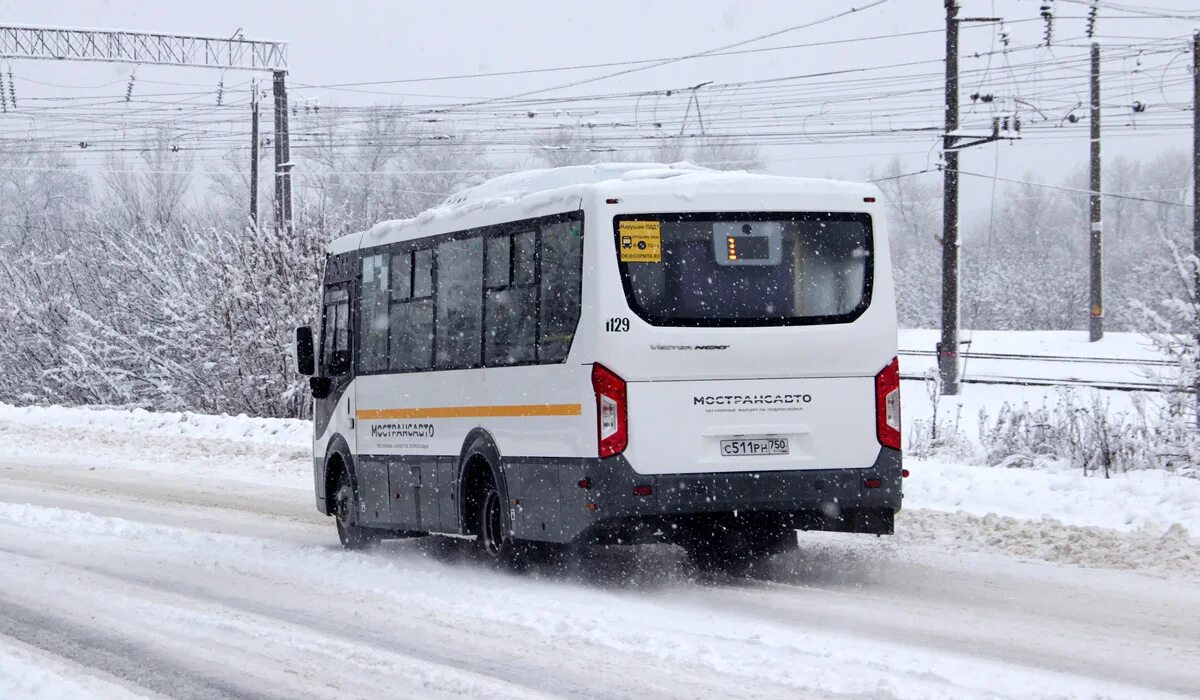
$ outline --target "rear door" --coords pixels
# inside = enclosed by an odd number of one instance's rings
[[[870,467],[881,449],[876,436],[875,375],[895,356],[895,321],[889,282],[882,296],[875,278],[873,227],[869,214],[826,212],[731,212],[616,216],[613,225],[618,268],[630,319],[629,333],[609,336],[601,357],[609,357],[628,386],[629,443],[625,455],[637,472],[649,474]]]

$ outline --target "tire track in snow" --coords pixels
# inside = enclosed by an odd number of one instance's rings
[[[392,637],[364,644],[358,635],[330,633],[331,619],[292,614],[265,606],[193,590],[189,596],[186,584],[167,585],[146,577],[123,574],[115,567],[74,565],[32,553],[0,548],[11,564],[37,562],[57,576],[68,573],[87,590],[60,591],[83,598],[103,592],[89,604],[78,601],[57,605],[54,615],[42,615],[51,630],[64,629],[64,639],[78,639],[84,652],[67,658],[124,677],[120,670],[137,669],[150,675],[148,685],[135,672],[133,680],[168,697],[223,698],[277,698],[326,697],[333,691],[352,689],[352,695],[420,699],[457,697],[534,698],[551,697],[531,686],[473,673],[457,656],[444,663],[429,660],[429,654],[410,654],[411,643]],[[185,679],[179,691],[161,685],[176,674]],[[114,653],[129,659],[124,667],[105,662]],[[75,625],[61,621],[66,617],[91,620],[93,626]],[[252,692],[248,687],[283,687],[279,693]],[[27,600],[11,607],[32,611],[36,601]],[[231,683],[221,677],[236,677],[254,685]],[[138,666],[143,653],[149,669]],[[222,667],[223,674],[200,669]],[[60,645],[50,644],[46,650],[57,652]]]
[[[196,672],[172,661],[148,646],[124,637],[84,626],[11,601],[0,594],[0,636],[8,637],[84,666],[104,672],[141,690],[151,691],[178,700],[287,700],[287,696],[259,692],[223,678]]]
[[[520,697],[547,695],[585,698],[700,697],[716,694],[731,697],[780,697],[794,690],[765,680],[748,689],[740,679],[713,676],[710,668],[681,666],[656,669],[653,661],[602,647],[576,648],[557,646],[551,655],[543,648],[531,654],[540,644],[536,638],[515,645],[511,636],[474,627],[456,628],[442,615],[426,621],[427,611],[414,610],[412,619],[395,618],[393,629],[371,623],[392,614],[388,607],[378,608],[380,591],[373,591],[360,604],[353,587],[321,594],[338,602],[323,613],[272,604],[264,599],[283,594],[275,581],[261,578],[261,572],[241,572],[235,559],[221,577],[228,579],[228,588],[216,589],[184,579],[188,571],[177,571],[175,561],[158,561],[152,573],[142,570],[136,544],[126,556],[107,565],[105,552],[98,557],[49,555],[39,542],[26,546],[4,545],[0,552],[41,562],[47,568],[88,580],[87,591],[119,590],[134,599],[121,602],[100,596],[104,609],[136,605],[148,619],[174,618],[181,614],[215,620],[238,620],[238,624],[286,631],[285,640],[272,642],[281,645],[289,639],[305,639],[318,646],[342,647],[347,657],[387,655],[439,667],[445,674],[477,677],[498,687],[520,689],[505,695]],[[301,588],[308,583],[300,576],[294,585],[311,600],[316,597]],[[247,597],[254,583],[264,592],[254,598]],[[134,627],[124,631],[135,636],[147,632]],[[351,618],[351,627],[338,627],[337,621]],[[623,670],[618,674],[602,673],[615,665]],[[368,679],[344,679],[349,686]],[[244,574],[252,574],[258,581],[244,580]],[[195,565],[206,567],[205,555]]]

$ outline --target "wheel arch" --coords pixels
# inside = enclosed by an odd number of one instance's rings
[[[353,488],[357,491],[358,488],[353,456],[346,440],[339,434],[335,434],[331,439],[326,449],[324,482],[325,490],[325,505],[327,514],[333,513],[333,501],[340,476],[343,471],[348,474]]]
[[[502,501],[505,526],[511,530],[511,517],[506,479],[503,472],[500,452],[491,434],[483,428],[475,428],[465,437],[458,464],[458,494],[459,516],[463,534],[469,535],[476,534],[478,509],[480,505],[476,498],[482,482],[489,474],[494,481]]]

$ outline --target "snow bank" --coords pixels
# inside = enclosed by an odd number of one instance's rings
[[[1112,530],[1101,527],[1066,525],[1057,520],[1007,517],[995,514],[976,515],[961,511],[910,510],[900,513],[894,544],[899,548],[909,545],[934,546],[938,551],[958,554],[964,552],[996,553],[1029,561],[1047,562],[1094,569],[1127,570],[1162,578],[1200,581],[1200,542],[1190,536],[1182,526],[1175,524],[1164,530],[1146,527],[1133,531]]]
[[[59,700],[92,700],[99,698],[118,700],[144,698],[116,684],[92,676],[90,671],[72,667],[68,662],[0,636],[0,697],[33,699],[40,698]]]
[[[61,428],[75,428],[167,437],[201,438],[293,447],[308,444],[311,439],[312,427],[309,421],[289,419],[255,418],[243,415],[233,416],[217,416],[192,413],[150,412],[141,409],[129,410],[82,407],[35,406],[21,407],[0,403],[0,423],[22,426],[53,426]]]
[[[1200,535],[1200,480],[1181,477],[1161,470],[1146,470],[1117,474],[1110,478],[1084,477],[1076,471],[1051,472],[993,467],[976,467],[937,461],[909,460],[906,464],[912,474],[904,483],[906,509],[925,509],[943,511],[959,511],[981,516],[991,514],[1029,520],[1053,519],[1069,525],[1098,527],[1126,531],[1148,529],[1160,532],[1174,525],[1182,527],[1194,535]]]
[[[3,460],[38,467],[69,467],[83,470],[167,472],[204,478],[216,478],[298,489],[311,489],[311,425],[310,421],[181,413],[75,407],[17,407],[0,403],[0,444],[3,448]]]

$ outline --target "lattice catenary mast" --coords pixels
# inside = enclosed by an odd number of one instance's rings
[[[271,71],[273,76],[276,136],[275,141],[275,225],[292,231],[291,170],[286,91],[287,42],[248,40],[237,34],[230,38],[104,30],[0,26],[0,58],[42,59],[202,67],[229,70]],[[252,153],[252,168],[257,168],[257,109],[255,105]],[[251,220],[257,225],[257,193],[252,191]]]

